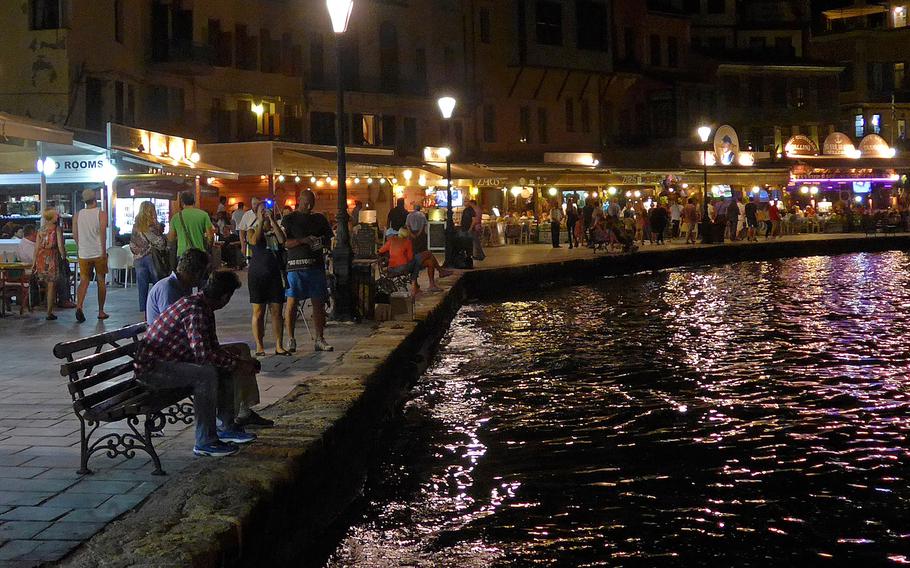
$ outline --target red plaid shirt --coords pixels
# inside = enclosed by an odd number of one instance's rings
[[[135,371],[140,375],[152,369],[157,361],[172,361],[211,365],[217,368],[230,371],[234,369],[238,361],[231,353],[221,348],[217,338],[214,312],[205,302],[201,292],[196,294],[182,298],[168,307],[149,328],[144,339],[140,342],[135,359]]]

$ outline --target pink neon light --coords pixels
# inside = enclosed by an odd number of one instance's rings
[[[831,182],[834,183],[864,182],[893,182],[897,181],[897,178],[889,177],[887,178],[810,178],[791,180],[788,185],[805,184],[813,185],[814,184]]]

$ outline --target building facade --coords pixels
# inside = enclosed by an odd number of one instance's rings
[[[813,38],[811,48],[813,56],[844,67],[840,79],[839,108],[839,123],[842,131],[856,138],[871,134],[881,135],[891,146],[907,149],[907,122],[910,118],[910,82],[906,77],[909,56],[907,48],[910,44],[910,27],[908,23],[909,2],[886,2],[877,4],[857,3],[847,7],[823,11],[821,23]]]

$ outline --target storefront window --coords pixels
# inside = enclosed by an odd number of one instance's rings
[[[872,129],[873,134],[881,134],[881,114],[873,114],[871,119]]]

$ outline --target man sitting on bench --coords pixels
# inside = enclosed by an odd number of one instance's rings
[[[157,282],[149,293],[146,310],[149,329],[169,306],[192,293],[193,288],[199,286],[205,279],[210,261],[208,253],[197,249],[188,249],[180,259],[175,273]],[[260,403],[260,395],[255,375],[239,375],[235,387],[235,422],[241,426],[272,427],[274,422],[259,415],[251,408]],[[243,343],[222,344],[222,348],[245,360],[252,359],[249,346]]]
[[[234,379],[239,375],[254,375],[261,369],[258,361],[240,358],[236,353],[226,349],[219,344],[216,333],[215,312],[228,304],[233,294],[242,285],[234,272],[219,271],[212,274],[201,292],[182,298],[167,308],[148,330],[144,339],[140,342],[135,359],[136,376],[138,381],[153,390],[189,388],[193,389],[196,424],[194,454],[205,456],[225,456],[237,453],[239,444],[252,443],[257,437],[246,432],[234,423]]]

